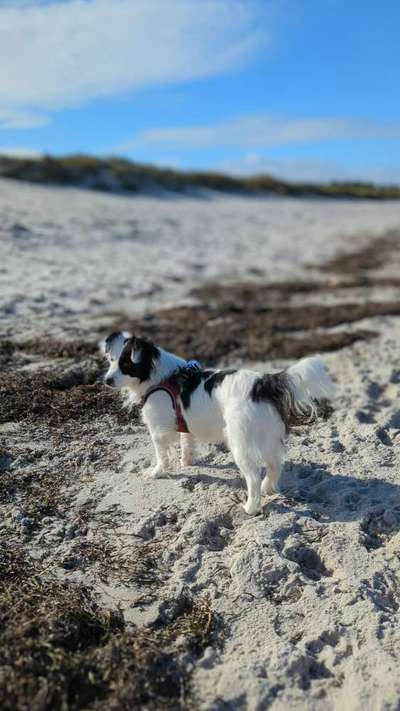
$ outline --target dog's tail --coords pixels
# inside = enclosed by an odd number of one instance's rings
[[[326,419],[332,414],[333,410],[331,402],[335,395],[335,386],[322,359],[318,355],[302,359],[286,370],[272,375],[265,375],[256,382],[253,388],[252,397],[255,401],[263,400],[271,402],[279,413],[288,431],[293,427],[312,423],[319,417]]]
[[[286,373],[292,404],[293,414],[297,414],[302,419],[307,418],[311,421],[318,417],[323,417],[326,419],[332,412],[331,402],[335,395],[336,387],[326,367],[324,362],[319,356],[305,357],[287,369]]]

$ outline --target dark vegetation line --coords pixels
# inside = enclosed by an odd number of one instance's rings
[[[337,182],[323,183],[289,182],[266,175],[257,175],[249,177],[236,177],[217,172],[183,171],[137,163],[119,157],[100,158],[79,154],[59,157],[46,156],[35,158],[19,158],[0,155],[0,177],[8,178],[42,184],[50,184],[80,187],[107,192],[132,193],[148,192],[157,188],[183,194],[190,188],[208,189],[224,192],[236,192],[252,195],[265,195],[271,194],[295,197],[356,198],[373,199],[400,199],[400,186],[388,185],[380,185],[364,182]]]

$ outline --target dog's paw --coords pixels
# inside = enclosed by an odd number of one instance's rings
[[[152,478],[158,478],[165,474],[165,470],[164,469],[161,465],[157,464],[156,466],[152,467],[147,470],[148,475]]]
[[[261,508],[260,503],[252,502],[247,501],[243,506],[243,508],[247,515],[252,516],[254,516],[260,513],[261,513]]]
[[[271,482],[268,478],[267,476],[262,482],[261,491],[263,495],[271,495],[279,493],[279,485]]]

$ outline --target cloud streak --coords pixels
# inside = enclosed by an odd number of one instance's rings
[[[126,151],[146,146],[165,145],[172,149],[183,148],[202,148],[223,147],[260,148],[325,141],[339,140],[386,139],[400,138],[400,124],[388,124],[360,119],[332,118],[315,118],[296,119],[280,118],[264,114],[256,114],[242,117],[213,126],[181,127],[164,127],[140,132],[132,139],[120,144],[116,149]]]
[[[41,127],[47,124],[48,120],[46,117],[36,113],[27,111],[9,110],[2,110],[0,107],[0,128],[7,129],[27,129]]]
[[[43,154],[36,150],[30,148],[22,147],[2,147],[0,144],[0,156],[4,156],[22,158],[40,158]]]
[[[266,31],[260,32],[260,14],[267,14],[260,0],[200,0],[139,0],[70,0],[60,3],[37,1],[7,3],[0,10],[0,111],[25,112],[37,109],[41,111],[77,106],[96,98],[107,97],[143,88],[201,79],[220,74],[244,65],[260,46],[268,42]]]

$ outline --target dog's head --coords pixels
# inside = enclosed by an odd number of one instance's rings
[[[137,386],[150,380],[152,372],[155,368],[160,355],[159,349],[148,339],[136,337],[126,332],[115,332],[108,336],[102,345],[102,349],[109,362],[109,369],[105,377],[105,381],[106,385],[117,389]]]

